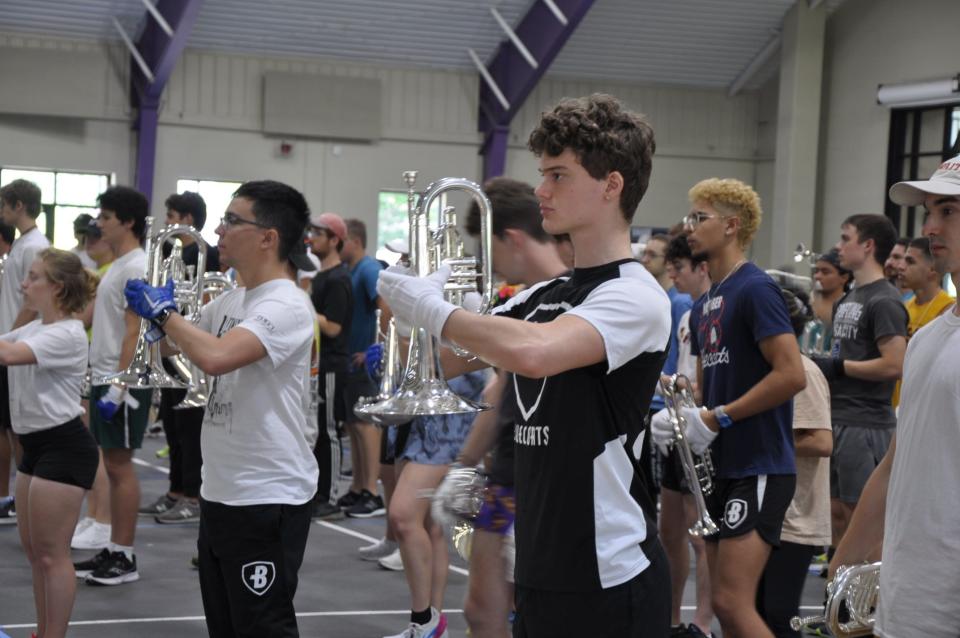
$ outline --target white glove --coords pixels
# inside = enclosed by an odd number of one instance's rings
[[[657,412],[651,419],[650,426],[651,436],[654,443],[663,455],[667,456],[675,437],[675,432],[673,423],[668,410],[665,408]]]
[[[426,277],[415,277],[386,270],[380,272],[378,281],[377,290],[397,317],[404,319],[416,326],[424,328],[434,337],[441,338],[443,327],[449,317],[458,307],[446,301],[443,296],[443,287],[450,274],[450,267],[444,266]]]
[[[698,407],[681,407],[681,414],[686,422],[686,434],[689,447],[692,452],[697,455],[702,455],[709,447],[718,434],[709,428],[704,422],[701,415],[702,408]]]
[[[461,307],[471,313],[478,313],[482,304],[483,297],[478,292],[467,292],[463,297]]]
[[[463,467],[458,463],[453,463],[450,467],[442,482],[435,489],[431,498],[431,516],[436,523],[445,529],[449,529],[456,521],[454,515],[445,507],[445,503],[451,499],[455,490],[454,481],[452,477],[451,471]]]

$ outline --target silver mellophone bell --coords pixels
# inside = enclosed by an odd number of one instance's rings
[[[486,312],[493,298],[493,281],[491,249],[492,227],[492,207],[478,184],[463,178],[444,178],[431,183],[422,194],[414,190],[416,171],[407,171],[403,175],[408,191],[410,266],[415,276],[424,277],[444,266],[451,267],[451,274],[444,286],[445,299],[456,305],[462,305],[468,292],[478,292],[481,298],[479,313]],[[470,414],[489,409],[489,405],[460,397],[448,387],[439,362],[440,342],[422,328],[413,325],[411,334],[399,334],[395,323],[381,337],[387,359],[378,395],[361,398],[354,408],[354,413],[380,425],[402,424],[421,416],[456,414]],[[431,210],[441,197],[454,191],[469,194],[479,207],[481,215],[481,259],[465,256],[454,207],[447,207],[442,210],[438,224],[431,228],[429,218]],[[399,339],[409,337],[410,342],[405,369],[398,375]],[[468,353],[454,346],[453,350],[459,355],[469,357]]]

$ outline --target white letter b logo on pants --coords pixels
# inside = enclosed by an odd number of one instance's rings
[[[273,584],[275,577],[275,567],[273,562],[267,561],[256,561],[242,565],[242,580],[245,586],[253,593],[258,596],[264,595]]]

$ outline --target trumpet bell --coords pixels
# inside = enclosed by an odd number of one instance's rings
[[[184,389],[189,386],[174,378],[160,367],[155,367],[135,361],[126,369],[122,372],[96,379],[96,385],[124,384],[131,389],[164,388]]]
[[[377,397],[361,401],[354,409],[355,414],[362,416],[379,425],[394,425],[408,422],[418,417],[438,415],[472,414],[491,409],[491,405],[466,399],[453,392],[443,378],[416,379],[408,377],[394,395],[386,399],[377,401]]]

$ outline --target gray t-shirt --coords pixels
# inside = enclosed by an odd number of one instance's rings
[[[907,336],[908,315],[896,288],[884,279],[857,287],[846,294],[834,305],[832,350],[844,360],[863,361],[875,359],[881,356],[877,343],[882,338],[892,336]],[[872,381],[845,376],[830,382],[831,414],[834,425],[848,425],[886,429],[896,427],[896,419],[891,400],[896,381]]]

